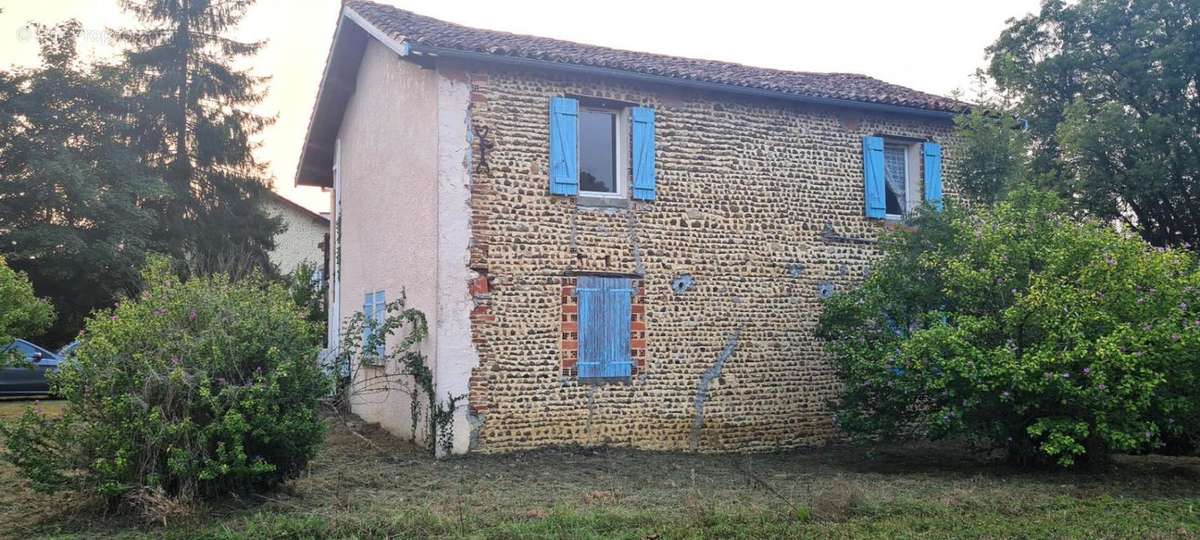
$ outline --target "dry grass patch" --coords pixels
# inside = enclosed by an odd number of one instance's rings
[[[852,536],[1117,537],[1188,537],[1200,531],[1200,461],[1192,458],[1121,458],[1108,470],[1091,473],[1058,473],[1017,470],[983,462],[957,449],[925,445],[879,453],[849,447],[755,455],[702,455],[609,449],[560,448],[506,455],[479,455],[436,462],[423,450],[368,427],[356,436],[335,420],[326,446],[303,476],[276,493],[208,502],[189,517],[182,511],[176,521],[151,526],[132,517],[104,517],[82,502],[30,494],[20,488],[0,496],[0,522],[24,525],[23,536],[62,535],[194,538],[371,538],[398,537],[524,538],[843,537]],[[20,485],[11,468],[0,464],[0,483]]]

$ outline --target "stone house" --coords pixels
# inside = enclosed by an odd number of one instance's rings
[[[925,201],[936,205],[954,192],[955,142],[952,119],[965,104],[854,74],[800,73],[635,52],[459,26],[372,2],[352,0],[343,4],[298,170],[297,183],[331,188],[334,236],[332,323],[358,311],[372,315],[402,292],[429,320],[430,335],[421,348],[428,355],[439,403],[462,396],[450,420],[430,437],[429,412],[398,387],[355,396],[351,408],[367,421],[445,452],[503,452],[549,445],[616,445],[658,450],[751,451],[821,444],[837,435],[827,404],[839,384],[814,332],[823,297],[860,279],[877,253],[873,240]],[[374,380],[396,366],[367,366],[355,377]],[[331,324],[331,343],[338,343],[338,324]]]

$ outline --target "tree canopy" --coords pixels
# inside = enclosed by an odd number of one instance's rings
[[[1014,113],[1028,120],[1032,171],[1041,182],[1076,202],[1078,210],[1107,221],[1122,223],[1156,246],[1200,244],[1200,24],[1200,3],[1190,0],[1084,0],[1069,4],[1060,0],[1045,0],[1038,14],[1012,20],[989,50],[988,73],[1000,94],[1015,103]]]
[[[75,21],[38,29],[42,63],[38,67],[0,72],[0,251],[14,268],[29,274],[37,294],[51,298],[61,315],[46,341],[59,344],[74,337],[87,314],[141,288],[139,273],[148,252],[171,255],[192,274],[273,272],[267,255],[282,224],[260,205],[268,184],[264,165],[253,157],[261,129],[272,120],[252,111],[264,94],[264,80],[236,67],[243,59],[259,50],[263,43],[243,43],[227,37],[253,2],[249,0],[123,0],[121,5],[138,19],[136,27],[112,32],[124,46],[121,63],[80,60],[75,46],[82,27]]]
[[[73,20],[58,27],[38,29],[43,64],[35,69],[0,72],[0,195],[0,254],[7,257],[12,267],[29,275],[39,295],[52,298],[60,316],[48,339],[53,343],[70,340],[82,325],[83,318],[95,308],[104,307],[137,288],[139,270],[147,250],[163,247],[152,238],[160,219],[148,206],[169,196],[162,181],[140,162],[131,142],[129,122],[133,112],[123,98],[124,76],[116,67],[98,64],[89,68],[80,67],[75,48],[81,25]]]

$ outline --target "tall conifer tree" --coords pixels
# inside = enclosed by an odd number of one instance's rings
[[[136,124],[137,142],[144,160],[166,180],[174,195],[162,206],[164,238],[185,238],[176,248],[194,271],[241,271],[250,267],[269,269],[267,254],[280,227],[278,220],[268,216],[260,203],[268,186],[265,164],[254,159],[257,135],[273,120],[252,111],[264,96],[265,78],[251,74],[244,66],[245,60],[260,50],[264,43],[239,41],[229,36],[254,1],[250,0],[122,0],[122,6],[139,20],[139,27],[113,33],[127,48],[123,56],[133,78],[133,94],[138,110]]]

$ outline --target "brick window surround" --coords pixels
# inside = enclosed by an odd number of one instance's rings
[[[578,374],[577,368],[578,354],[578,302],[575,294],[576,278],[571,276],[561,278],[561,335],[560,339],[561,361],[561,372],[564,377],[576,378]],[[631,353],[633,363],[630,376],[635,377],[644,372],[647,354],[646,349],[645,295],[642,278],[635,278],[630,281],[635,292],[631,307]]]

